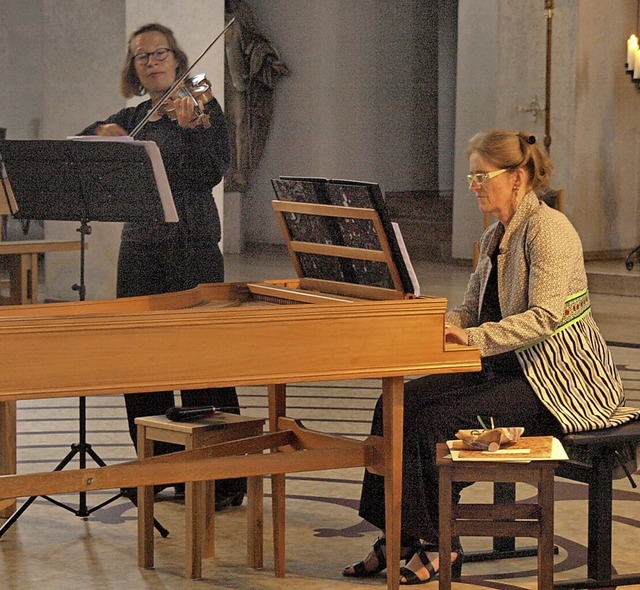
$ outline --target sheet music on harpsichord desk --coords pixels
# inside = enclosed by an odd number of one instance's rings
[[[282,176],[272,181],[277,200],[274,204],[294,265],[299,276],[306,280],[359,286],[364,290],[368,287],[379,293],[394,291],[402,297],[420,297],[420,287],[398,224],[392,223],[380,186],[375,183],[347,180],[336,180],[321,178]]]

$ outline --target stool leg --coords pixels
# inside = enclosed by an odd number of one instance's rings
[[[205,504],[204,508],[205,520],[205,525],[204,558],[211,559],[215,558],[215,481],[213,480],[205,482],[206,493],[205,491]]]
[[[264,527],[263,516],[263,476],[255,476],[247,478],[247,558],[248,566],[254,569],[263,569],[263,531]]]
[[[144,568],[152,568],[154,564],[154,544],[153,531],[154,509],[154,486],[141,486],[137,488],[138,526],[138,566]],[[146,433],[146,427],[139,424],[137,428],[138,454],[139,459],[144,459],[153,456],[153,441],[147,440]]]
[[[274,540],[274,568],[276,577],[284,577],[285,573],[285,495],[286,491],[285,478],[284,474],[273,474],[271,477],[272,499],[273,538]]]
[[[0,475],[9,475],[17,473],[17,446],[16,413],[17,409],[15,401],[8,401],[4,402],[0,402],[0,428],[2,444],[0,448]],[[0,503],[2,507],[0,510],[0,518],[9,518],[16,512],[17,506],[17,502],[14,498]]]
[[[197,516],[205,514],[205,508],[204,503],[206,482],[186,482],[185,489],[186,547],[185,566],[185,577],[195,579],[202,577],[202,550],[204,542],[204,519]]]

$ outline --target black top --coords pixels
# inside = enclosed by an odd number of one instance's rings
[[[486,322],[497,322],[501,320],[503,316],[500,308],[498,289],[498,263],[499,243],[491,256],[492,267],[489,276],[483,297],[479,321],[480,325]],[[508,352],[483,358],[482,361],[483,370],[485,371],[503,374],[523,373],[514,350]]]
[[[157,121],[146,123],[135,139],[155,142],[160,150],[179,218],[179,223],[125,223],[122,235],[122,241],[157,242],[173,239],[182,234],[219,241],[221,237],[220,219],[211,190],[221,181],[229,162],[229,144],[224,115],[218,102],[213,97],[204,108],[210,118],[211,128],[199,127],[192,129],[182,128],[174,121],[165,116]],[[125,108],[104,120],[96,122],[82,131],[80,135],[93,135],[97,126],[112,123],[119,124],[126,132],[131,132],[151,108],[151,101],[147,100],[134,107]]]

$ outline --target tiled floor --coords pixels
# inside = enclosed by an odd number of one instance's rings
[[[82,519],[39,497],[0,539],[0,588],[10,590],[115,589],[185,589],[210,588],[233,589],[298,590],[386,588],[384,575],[368,580],[347,580],[340,575],[343,566],[362,557],[377,534],[356,515],[362,469],[297,474],[287,478],[287,578],[274,578],[270,538],[270,502],[265,501],[265,569],[257,573],[245,565],[245,505],[217,515],[217,559],[204,562],[202,581],[190,581],[183,578],[184,542],[184,505],[164,495],[158,503],[155,515],[171,533],[166,539],[156,537],[155,569],[143,571],[136,566],[136,508],[122,498]],[[290,415],[319,430],[358,437],[366,436],[374,403],[380,393],[377,380],[363,381],[297,385],[288,391]],[[77,439],[77,402],[74,398],[20,403],[18,414],[19,470],[23,472],[52,470]],[[631,404],[640,404],[640,300],[634,297],[593,294],[594,314],[608,340],[616,344],[611,349],[623,378]],[[586,521],[585,485],[558,479],[556,483],[556,543],[560,549],[555,561],[555,580],[584,576]],[[88,398],[88,441],[108,465],[133,458],[134,454],[127,433],[121,396]],[[637,541],[640,524],[640,492],[632,489],[626,480],[615,483],[614,530],[614,564],[619,574],[640,571],[640,551]],[[535,558],[465,564],[463,581],[453,588],[536,589]],[[263,254],[250,256],[226,256],[228,281],[291,277],[294,273],[287,260],[278,255]],[[452,302],[459,301],[468,275],[467,268],[418,262],[417,271],[424,293],[448,297]],[[266,399],[263,387],[243,387],[239,391],[244,414],[266,417]],[[487,539],[465,539],[466,550],[487,547]],[[96,492],[87,497],[91,508],[112,495]],[[56,497],[74,507],[79,500],[76,494]],[[475,494],[489,494],[489,490],[480,483],[470,489]],[[519,493],[526,498],[532,491],[523,485]]]

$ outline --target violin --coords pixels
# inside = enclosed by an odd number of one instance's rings
[[[190,72],[193,68],[232,25],[235,20],[234,16],[202,53],[183,74],[174,83],[133,130],[129,135],[134,138],[149,120],[155,120],[161,110],[171,118],[175,120],[177,118],[173,104],[175,100],[190,96],[194,103],[199,123],[210,128],[209,118],[204,112],[204,107],[213,97],[210,83],[203,74],[188,78]]]
[[[212,100],[213,94],[210,81],[207,79],[205,74],[200,74],[185,80],[175,88],[173,92],[161,102],[156,114],[161,117],[166,115],[172,120],[177,120],[175,105],[176,99],[190,98],[194,105],[194,109],[197,120],[197,124],[207,128],[211,126],[208,115],[204,112],[204,108],[207,103]]]

